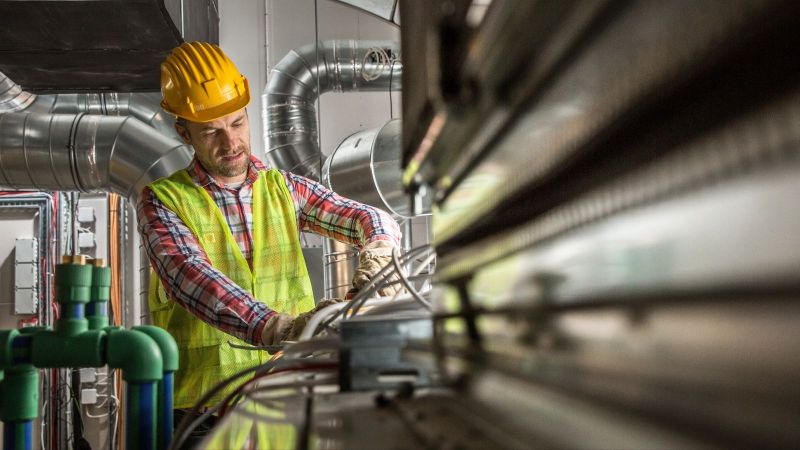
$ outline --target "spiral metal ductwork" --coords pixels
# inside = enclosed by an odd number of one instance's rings
[[[0,114],[11,112],[73,114],[80,113],[97,114],[115,116],[132,116],[150,126],[165,135],[179,139],[174,127],[174,117],[160,109],[160,93],[156,92],[150,93],[85,93],[38,95],[25,91],[17,84],[0,71]]]
[[[160,109],[157,94],[82,93],[78,94],[39,95],[29,93],[4,75],[0,74],[0,184],[3,188],[69,191],[109,191],[117,193],[135,203],[144,186],[187,165],[192,157],[191,149],[179,141],[173,125],[175,120]]]
[[[135,203],[142,189],[151,182],[186,166],[191,159],[191,149],[176,140],[162,134],[135,118],[80,114],[7,113],[0,115],[0,186],[9,188],[66,191],[111,191],[121,195]]]
[[[316,180],[320,178],[320,155],[315,103],[320,95],[326,92],[375,91],[401,90],[402,69],[398,44],[387,41],[348,41],[325,41],[315,45],[311,44],[292,51],[280,61],[272,71],[263,98],[264,139],[267,144],[266,158],[275,167],[293,172]]]

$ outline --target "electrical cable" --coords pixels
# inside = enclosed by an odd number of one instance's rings
[[[210,390],[203,395],[183,418],[175,431],[172,443],[169,448],[171,450],[176,450],[180,449],[186,439],[194,429],[208,417],[218,411],[221,407],[222,403],[216,405],[201,414],[200,411],[205,404],[215,395],[232,383],[240,378],[253,372],[277,368],[282,363],[293,363],[298,361],[294,360],[284,361],[280,359],[273,359],[265,363],[249,368],[240,371],[221,381]],[[265,372],[271,374],[276,372]],[[195,416],[194,420],[190,419]]]
[[[216,384],[213,388],[207,391],[192,407],[189,412],[181,421],[175,431],[175,436],[170,446],[170,450],[176,450],[180,448],[188,434],[185,433],[186,429],[194,423],[191,418],[200,415],[200,411],[206,403],[218,393],[235,381],[251,373],[270,369],[275,367],[283,361],[274,358],[264,363],[241,370]],[[195,423],[194,427],[198,426]]]
[[[368,82],[379,78],[383,72],[385,67],[391,63],[393,59],[383,48],[377,47],[371,47],[366,52],[362,60],[362,67],[361,74],[363,79]],[[367,63],[369,58],[373,58],[377,66],[371,72],[367,70]]]
[[[40,425],[40,444],[41,450],[45,450],[45,429],[48,424],[47,421],[47,417],[46,415],[48,402],[46,398],[43,402],[41,414],[42,419]]]
[[[408,280],[401,265],[398,258],[398,251],[395,247],[392,252],[392,261],[401,280],[403,284],[412,296],[424,307],[429,311],[433,310],[430,303],[422,297]]]
[[[245,393],[244,395],[246,399],[255,404],[269,408],[275,408],[280,406],[274,404],[274,400],[282,397],[275,397],[268,399],[260,398],[253,395],[267,391],[281,389],[286,389],[295,388],[300,389],[331,384],[331,380],[336,380],[335,376],[328,379],[314,380],[264,386],[259,388]],[[230,414],[234,414],[243,416],[247,418],[262,422],[267,421],[274,423],[283,423],[274,416],[258,414],[243,408],[238,408],[230,411]]]
[[[366,284],[360,290],[340,313],[345,317],[351,308],[359,302],[364,302],[368,298],[376,291],[380,289],[384,285],[378,284],[382,281],[388,280],[391,275],[390,269],[392,266],[387,264]],[[405,263],[418,254],[431,248],[430,244],[426,244],[410,250],[403,256],[402,261]],[[327,326],[339,316],[337,314],[323,325]]]
[[[356,295],[353,300],[353,313],[350,314],[350,318],[358,311],[366,300],[364,300],[374,292],[388,285],[402,282],[399,280],[394,280],[388,283],[384,280],[392,275],[387,275],[383,277],[378,276],[390,267],[394,267],[388,264],[367,284],[370,288],[364,293],[365,297],[363,297],[357,305],[359,295]],[[404,258],[400,260],[402,264],[404,264],[412,259],[416,254],[423,253],[424,251],[432,249],[431,245],[427,244],[408,251]],[[379,283],[381,280],[385,284],[373,284],[373,282]],[[384,278],[379,281],[377,280],[380,278]]]
[[[275,370],[256,376],[240,385],[232,392],[219,404],[220,408],[219,418],[224,417],[227,412],[232,405],[231,401],[236,397],[246,392],[246,388],[250,387],[254,383],[258,381],[263,381],[263,379],[271,376],[284,374],[288,372],[328,369],[334,369],[338,368],[338,361],[334,362],[323,362],[315,361],[315,364],[311,364],[297,367],[289,367]]]

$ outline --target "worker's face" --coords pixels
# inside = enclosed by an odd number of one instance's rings
[[[214,178],[223,183],[231,183],[243,181],[246,176],[251,151],[249,141],[249,125],[248,118],[245,108],[223,117],[209,122],[200,123],[194,122],[187,122],[184,128],[177,124],[176,129],[183,139],[194,147],[197,158],[204,167]]]

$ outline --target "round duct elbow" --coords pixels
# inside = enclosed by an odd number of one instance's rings
[[[401,123],[398,118],[388,122],[381,128],[357,132],[344,139],[341,143],[326,160],[323,169],[323,182],[334,191],[343,196],[366,204],[386,210],[395,216],[401,218],[412,217],[412,213],[408,196],[404,192],[401,177],[400,155],[401,151]]]
[[[326,41],[301,47],[290,52],[272,70],[262,98],[263,107],[262,114],[264,138],[267,148],[266,158],[274,167],[296,173],[315,180],[319,180],[321,155],[318,145],[318,128],[315,105],[319,96],[327,92],[377,91],[400,90],[402,75],[399,46],[395,42],[383,41]]]

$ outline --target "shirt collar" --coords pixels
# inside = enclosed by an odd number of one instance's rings
[[[218,188],[223,189],[225,188],[224,184],[213,178],[206,170],[195,156],[190,164],[187,168],[188,173],[196,184],[203,187],[212,184]],[[251,154],[248,169],[247,176],[242,186],[248,186],[253,184],[258,179],[260,171],[266,170],[265,165],[257,158]]]

